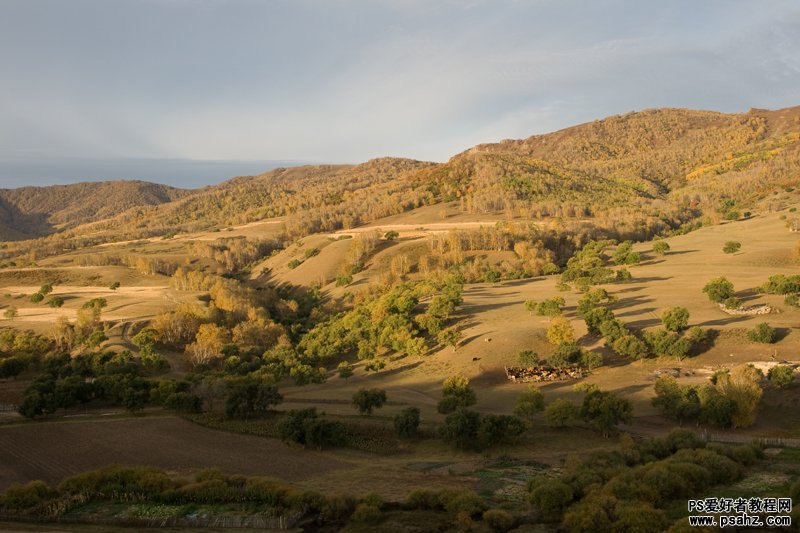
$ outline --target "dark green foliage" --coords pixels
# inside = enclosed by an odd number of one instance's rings
[[[578,419],[580,415],[580,408],[570,401],[562,398],[558,398],[548,405],[545,410],[545,420],[550,427],[563,427]]]
[[[594,351],[588,351],[584,350],[581,355],[580,362],[581,366],[591,370],[599,367],[604,365],[604,359],[602,353]]]
[[[506,444],[515,442],[525,431],[526,427],[523,421],[515,416],[501,415],[485,415],[480,417],[480,422],[478,432],[479,447],[484,448],[489,448],[501,444]]]
[[[599,326],[599,332],[603,337],[607,344],[611,345],[617,340],[627,335],[630,333],[625,323],[617,319],[603,321]]]
[[[420,410],[416,407],[409,407],[404,409],[394,417],[394,429],[398,437],[406,439],[412,439],[417,438],[420,421]]]
[[[317,248],[312,248],[305,250],[304,255],[306,259],[313,257],[319,254],[320,250]]]
[[[0,379],[4,379],[17,376],[23,372],[28,366],[28,361],[20,357],[7,357],[9,358],[0,359]]]
[[[42,481],[38,480],[34,480],[25,484],[13,483],[6,489],[2,499],[2,506],[17,511],[23,511],[38,506],[54,495],[55,491]]]
[[[43,294],[39,292],[32,294],[29,300],[33,303],[37,303],[41,302],[44,298]]]
[[[228,381],[228,390],[225,405],[226,416],[230,418],[247,419],[265,414],[271,406],[279,404],[283,398],[274,384],[264,382],[257,379],[241,378]]]
[[[122,284],[118,281],[114,281],[109,287],[110,290],[114,290],[118,289],[121,285]]]
[[[292,270],[296,268],[303,262],[297,259],[293,259],[288,262],[287,267]]]
[[[786,365],[776,365],[769,369],[768,375],[768,379],[778,387],[781,388],[787,388],[795,378],[795,371],[793,367]]]
[[[530,496],[531,503],[543,514],[545,519],[557,520],[565,508],[573,501],[574,495],[572,487],[560,481],[547,481],[539,485],[532,490]]]
[[[665,241],[656,241],[653,245],[653,252],[657,255],[665,255],[670,249],[670,245]]]
[[[712,280],[704,286],[703,291],[712,302],[721,303],[734,295],[734,285],[724,277],[720,277]]]
[[[468,379],[461,376],[454,376],[444,380],[443,385],[443,399],[437,404],[437,409],[440,413],[445,414],[452,413],[459,408],[464,408],[473,405],[477,402],[477,397],[473,389],[470,387]]]
[[[101,297],[93,298],[82,304],[81,309],[101,309],[107,306],[107,299]]]
[[[51,284],[47,283],[43,284],[38,292],[44,296],[45,296],[49,294],[53,291],[53,288]]]
[[[520,366],[527,367],[533,367],[537,366],[541,362],[537,353],[531,350],[524,350],[519,353],[517,357],[517,361]]]
[[[518,397],[514,411],[514,415],[522,419],[529,420],[544,409],[544,397],[541,391],[536,387],[532,385]]]
[[[769,344],[776,342],[776,331],[767,323],[761,323],[747,333],[748,339],[754,342]]]
[[[732,296],[725,299],[722,304],[725,308],[733,310],[741,308],[741,300],[734,296]]]
[[[661,316],[661,319],[664,326],[668,331],[677,332],[683,331],[688,327],[689,315],[689,311],[684,307],[675,307],[663,312]]]
[[[561,343],[556,348],[552,356],[547,359],[549,365],[555,368],[559,368],[580,363],[583,357],[584,353],[583,349],[575,343]]]
[[[348,286],[353,280],[353,276],[349,274],[342,274],[336,276],[335,281],[337,287]]]
[[[382,407],[386,402],[387,398],[386,391],[382,389],[361,389],[352,395],[352,404],[359,412],[361,414],[371,415],[374,409]]]
[[[675,333],[664,330],[656,330],[654,331],[646,331],[643,336],[649,352],[657,356],[674,357],[678,359],[682,359],[688,355],[691,345],[687,339]]]
[[[647,344],[635,336],[630,334],[623,336],[613,342],[612,349],[619,355],[633,359],[640,359],[648,356],[648,348]]]
[[[598,307],[587,310],[583,315],[583,317],[588,329],[589,333],[596,334],[600,334],[600,326],[604,323],[611,321],[616,320],[613,313],[610,309],[603,307]]]
[[[58,296],[52,296],[52,297],[48,299],[47,304],[49,307],[54,308],[58,308],[62,307],[64,303],[64,299],[62,297]]]
[[[656,397],[652,399],[652,404],[660,409],[663,414],[680,422],[690,419],[696,419],[701,414],[700,396],[697,387],[691,386],[681,386],[671,377],[662,377],[657,380],[655,384],[655,389]]]
[[[731,241],[727,241],[723,247],[723,252],[727,254],[731,254],[735,253],[740,250],[741,246],[741,242]]]
[[[788,276],[781,274],[770,276],[768,283],[766,283],[759,288],[764,292],[772,294],[789,295],[800,293],[800,275],[794,275]]]
[[[639,253],[632,250],[633,243],[630,241],[626,241],[619,244],[613,253],[612,260],[618,265],[629,265],[638,264],[641,258]]]
[[[306,447],[313,447],[318,449],[343,445],[347,435],[346,430],[340,422],[324,420],[318,416],[315,408],[298,410],[291,410],[285,413],[278,425],[280,438],[286,442],[293,442]]]
[[[551,317],[561,315],[565,302],[564,298],[558,297],[544,300],[540,302],[536,302],[532,300],[529,300],[525,302],[526,309],[539,316],[549,316]]]
[[[630,423],[632,419],[632,406],[629,400],[617,396],[610,392],[596,389],[588,392],[584,398],[581,408],[580,413],[583,419],[590,423],[605,436],[608,436],[613,429],[620,423]]]
[[[101,343],[108,339],[107,338],[103,331],[94,331],[83,341],[87,348],[94,349],[99,347]]]
[[[459,449],[476,449],[479,445],[478,437],[480,426],[480,416],[477,412],[470,411],[462,407],[458,407],[446,417],[444,424],[439,428],[440,437],[446,442],[451,444]]]
[[[398,232],[394,230],[390,230],[384,234],[384,238],[389,241],[397,239],[399,237],[399,233]]]
[[[618,300],[615,297],[609,294],[605,289],[600,288],[596,288],[588,291],[578,300],[577,309],[578,314],[583,317],[591,310],[601,306],[606,306],[614,303]]]

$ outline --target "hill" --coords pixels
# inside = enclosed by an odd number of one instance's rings
[[[16,240],[41,236],[89,222],[110,218],[133,207],[164,204],[190,195],[194,192],[163,185],[135,180],[125,181],[90,182],[42,187],[25,187],[13,189],[0,189],[0,240]]]

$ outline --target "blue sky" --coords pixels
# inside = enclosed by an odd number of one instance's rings
[[[0,186],[100,178],[137,177],[193,186],[230,177],[224,161],[250,162],[254,172],[273,161],[356,162],[387,155],[442,161],[474,144],[547,132],[613,114],[655,107],[688,107],[741,113],[751,107],[778,108],[800,104],[800,4],[792,0],[618,1],[466,0],[462,1],[150,0],[0,0]],[[206,177],[198,178],[197,160],[214,162]],[[114,161],[148,162],[141,165],[114,170]],[[172,172],[158,172],[160,158],[173,161]],[[192,163],[185,172],[175,171],[178,160]]]

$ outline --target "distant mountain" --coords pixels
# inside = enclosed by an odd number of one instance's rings
[[[64,225],[71,227],[86,221],[92,224],[74,229],[84,245],[105,240],[130,239],[244,223],[270,217],[285,217],[288,238],[351,227],[419,207],[444,202],[458,202],[465,213],[504,213],[510,218],[568,222],[631,238],[642,238],[703,219],[729,218],[781,188],[800,187],[800,106],[774,111],[754,109],[740,115],[682,109],[654,109],[612,117],[529,138],[479,145],[438,164],[395,158],[381,158],[358,165],[318,165],[275,169],[262,175],[241,177],[193,192],[146,184],[110,186],[105,192],[74,189],[24,194],[20,188],[10,197],[0,194],[12,215],[0,213],[0,222],[11,239],[20,235],[42,235]],[[66,199],[58,203],[50,197]]]
[[[25,187],[13,189],[0,189],[0,240],[16,240],[41,236],[89,222],[110,218],[133,207],[165,204],[191,195],[195,192],[142,181],[105,181],[41,187]]]

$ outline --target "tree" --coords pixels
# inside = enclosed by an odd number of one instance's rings
[[[441,344],[452,346],[454,351],[456,351],[460,342],[463,337],[463,333],[455,327],[451,327],[440,331],[437,338]]]
[[[774,343],[776,340],[776,331],[767,323],[760,323],[752,330],[748,331],[747,335],[749,340],[753,342],[768,344]]]
[[[420,422],[420,410],[416,407],[409,407],[404,409],[394,417],[394,428],[398,437],[408,439],[415,439],[418,435],[418,430]]]
[[[354,372],[352,367],[347,361],[341,361],[337,367],[337,370],[339,377],[346,380],[353,375]]]
[[[674,307],[663,312],[661,316],[662,322],[667,330],[675,332],[679,332],[684,330],[688,327],[689,317],[689,311],[684,307]]]
[[[575,342],[574,330],[569,321],[569,320],[561,316],[553,318],[547,331],[547,338],[550,343],[556,346],[563,344],[570,344]]]
[[[585,397],[580,411],[582,418],[593,425],[600,431],[603,436],[608,436],[613,428],[614,428],[620,423],[630,423],[632,419],[632,405],[629,400],[617,396],[611,392],[595,389],[588,392]]]
[[[760,385],[762,377],[760,371],[751,365],[742,365],[734,368],[730,372],[720,374],[715,385],[717,391],[723,396],[735,404],[735,411],[731,417],[732,427],[747,427],[754,423],[763,391]]]
[[[384,234],[384,238],[389,241],[397,239],[399,237],[399,233],[398,232],[394,230],[389,230],[391,231],[388,231]]]
[[[382,389],[361,389],[352,395],[352,403],[358,410],[360,414],[371,415],[373,410],[382,407],[386,402],[387,398],[386,391]]]
[[[3,314],[6,319],[12,320],[18,315],[18,311],[16,307],[11,306],[5,309]]]
[[[478,401],[474,390],[470,387],[468,378],[461,376],[452,376],[443,380],[442,389],[443,399],[438,403],[437,408],[438,412],[445,414],[451,413],[460,408],[465,408],[474,404]]]
[[[233,380],[228,383],[228,392],[225,403],[226,417],[233,418],[248,419],[255,416],[263,415],[271,406],[279,404],[283,398],[274,384],[255,379],[246,378]]]
[[[85,339],[84,343],[88,348],[93,349],[98,348],[101,343],[108,339],[104,332],[97,330],[99,331],[94,331]]]
[[[47,305],[52,308],[58,308],[62,307],[65,301],[64,300],[61,296],[53,296],[47,301]]]
[[[31,295],[30,300],[33,303],[37,303],[41,302],[44,298],[44,295],[40,292],[38,292]]]
[[[118,281],[114,281],[109,287],[110,290],[115,290],[121,286],[121,283]]]
[[[524,433],[526,426],[524,422],[515,416],[501,415],[485,415],[480,418],[478,433],[479,444],[481,448],[489,448],[499,444],[503,444],[512,443]]]
[[[577,419],[580,413],[580,409],[575,404],[568,400],[559,397],[546,407],[545,412],[545,420],[549,427],[563,427]]]
[[[779,388],[786,388],[794,379],[795,375],[795,371],[793,367],[786,365],[777,365],[770,368],[768,375],[768,379],[772,382]]]
[[[727,254],[733,254],[740,250],[741,247],[741,243],[736,241],[727,241],[723,247],[723,252]]]
[[[517,357],[518,364],[524,367],[534,367],[539,365],[540,361],[539,357],[537,353],[531,350],[522,350]]]
[[[460,449],[476,449],[479,445],[478,434],[480,426],[480,417],[478,413],[459,407],[447,416],[444,423],[440,428],[440,437],[446,442],[451,444]]]
[[[721,303],[734,295],[734,285],[724,277],[719,277],[710,281],[704,286],[703,291],[712,302]]]
[[[39,291],[39,293],[45,296],[53,291],[53,288],[51,284],[47,283],[42,285]]]
[[[640,359],[648,356],[648,346],[641,340],[632,334],[628,334],[621,337],[612,343],[612,349],[619,355],[633,359]]]
[[[195,342],[187,346],[186,351],[190,361],[194,366],[198,366],[209,363],[221,357],[222,348],[230,342],[230,333],[226,328],[213,324],[201,324],[198,329]]]
[[[514,415],[524,420],[530,421],[535,415],[544,409],[544,397],[541,391],[536,387],[532,385],[518,397],[514,411]]]
[[[670,249],[670,245],[665,241],[656,241],[653,245],[653,252],[657,255],[664,256]]]

